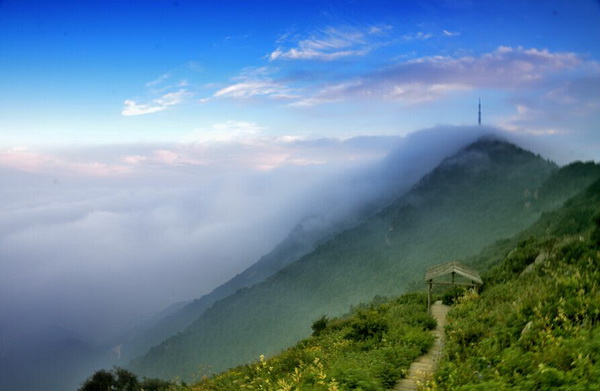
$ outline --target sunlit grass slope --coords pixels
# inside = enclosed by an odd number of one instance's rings
[[[187,389],[196,391],[221,390],[343,390],[356,389],[377,391],[391,388],[403,375],[412,361],[431,347],[433,337],[429,330],[436,326],[435,320],[426,312],[426,295],[421,293],[404,295],[392,300],[376,300],[371,304],[357,307],[348,315],[329,320],[324,316],[313,323],[313,335],[273,358],[266,359],[262,355],[259,361],[251,365],[241,366],[210,378],[205,379]]]

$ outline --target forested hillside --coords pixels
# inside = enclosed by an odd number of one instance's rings
[[[307,253],[314,248],[317,239],[312,237],[311,233],[303,232],[300,225],[281,243],[252,266],[206,295],[189,303],[177,311],[162,318],[154,324],[148,325],[146,329],[136,329],[124,344],[123,351],[125,359],[130,359],[147,352],[149,348],[160,343],[167,338],[182,331],[190,325],[217,301],[227,297],[240,289],[249,287],[264,280],[279,270]]]
[[[600,382],[600,180],[586,190],[511,239],[510,250],[499,244],[491,245],[474,260],[501,259],[483,274],[485,285],[479,293],[462,289],[444,288],[440,293],[453,307],[450,313],[444,357],[434,379],[423,383],[428,390],[516,389],[523,390],[556,389],[583,390],[596,389]],[[357,389],[380,391],[392,388],[399,377],[404,376],[409,361],[428,346],[432,319],[425,314],[425,294],[413,293],[390,300],[377,302],[355,309],[352,314],[338,319],[321,318],[313,324],[313,336],[270,360],[262,358],[255,364],[237,368],[199,382],[181,390],[227,390],[237,388],[276,390],[284,389],[331,390]],[[586,167],[578,163],[564,169],[558,176]],[[351,341],[358,335],[364,336],[355,345]],[[587,165],[588,170],[598,170],[592,165]],[[476,261],[477,268],[485,267]]]
[[[500,238],[509,237],[531,224],[551,205],[558,204],[591,180],[584,176],[567,191],[560,185],[560,195],[547,182],[549,178],[562,178],[554,164],[506,142],[487,138],[477,142],[445,161],[430,174],[422,179],[411,191],[374,217],[321,245],[314,251],[282,270],[266,281],[249,289],[242,289],[235,294],[218,302],[182,333],[169,339],[132,363],[130,368],[141,374],[166,378],[177,376],[189,379],[198,374],[200,366],[207,373],[251,361],[261,354],[272,354],[309,335],[311,322],[324,314],[335,316],[344,312],[352,305],[367,301],[375,295],[393,295],[405,292],[413,281],[418,280],[426,267],[436,263],[477,254],[484,246]],[[597,174],[590,168],[590,177]]]

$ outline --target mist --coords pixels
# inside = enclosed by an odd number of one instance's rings
[[[295,157],[268,169],[248,164],[264,145],[234,144],[203,147],[203,158],[210,149],[238,156],[237,162],[223,164],[216,159],[211,165],[189,164],[161,165],[143,158],[169,148],[187,152],[188,162],[198,146],[137,146],[135,153],[145,164],[126,174],[94,176],[74,173],[63,166],[48,171],[47,167],[28,171],[5,167],[1,173],[5,185],[0,192],[0,312],[1,351],[4,361],[24,340],[35,341],[37,335],[62,334],[97,346],[110,345],[115,337],[170,305],[200,297],[244,270],[273,248],[298,224],[332,225],[346,219],[366,204],[384,206],[408,189],[444,159],[484,134],[508,135],[494,128],[438,126],[401,137],[363,137],[344,140],[299,140],[276,145],[278,152]],[[97,161],[110,162],[117,156],[130,156],[132,146],[107,146],[89,151],[68,150],[61,156],[93,156]],[[298,165],[298,161],[320,162]]]

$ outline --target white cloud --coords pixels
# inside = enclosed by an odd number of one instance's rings
[[[376,34],[374,35],[381,34],[385,34],[390,31],[393,30],[393,26],[389,25],[379,25],[375,26],[372,26],[368,28],[368,34]]]
[[[82,173],[87,182],[71,180],[48,185],[47,179],[34,185],[25,184],[23,173],[5,174],[14,176],[13,185],[0,188],[0,247],[4,256],[2,277],[11,283],[0,284],[0,304],[4,310],[0,325],[4,332],[7,324],[18,333],[55,324],[103,339],[145,313],[159,310],[173,302],[199,297],[243,270],[273,248],[304,217],[316,214],[330,219],[344,217],[356,207],[390,192],[384,177],[364,174],[365,164],[392,149],[391,143],[356,143],[327,140],[260,139],[251,146],[235,143],[107,147],[79,150],[79,156],[104,155],[105,161],[114,160],[115,155],[128,156],[122,160],[136,165],[134,173],[123,180],[116,178],[90,179]],[[215,128],[243,128],[253,133],[254,124],[239,122],[218,124]],[[207,168],[183,164],[186,159],[206,159],[212,164]],[[359,172],[321,165],[332,161],[342,164],[345,169],[360,168]],[[66,162],[69,156],[55,157]],[[160,283],[161,290],[152,289]]]
[[[121,114],[125,116],[133,116],[149,114],[165,110],[166,108],[165,106],[155,105],[140,104],[133,100],[124,100],[124,107],[122,110]]]
[[[249,99],[255,97],[265,97],[273,99],[291,99],[297,97],[296,91],[281,82],[275,81],[271,76],[279,70],[275,68],[265,67],[260,67],[256,68],[247,68],[241,71],[240,75],[233,78],[234,83],[221,88],[212,95],[217,98]]]
[[[310,60],[331,61],[346,57],[364,56],[382,44],[383,35],[393,27],[386,25],[381,25],[379,26],[371,26],[367,28],[345,27],[331,27],[317,30],[311,33],[308,38],[298,40],[292,43],[295,47],[287,48],[281,46],[269,54],[269,61],[282,60]],[[279,39],[278,43],[283,44],[284,39]]]
[[[196,179],[205,176],[217,176],[231,172],[263,171],[279,168],[312,165],[342,164],[372,160],[380,157],[390,149],[388,144],[368,144],[365,137],[360,144],[334,139],[305,139],[294,136],[268,136],[263,126],[250,121],[230,121],[216,123],[191,133],[179,143],[110,146],[52,151],[42,151],[23,148],[0,150],[0,170],[7,170],[17,176],[27,173],[54,178],[66,178],[70,181],[123,180],[129,185],[129,178],[150,178],[158,183],[188,183],[191,174]]]
[[[180,89],[179,91],[166,93],[155,99],[149,104],[142,104],[130,99],[125,100],[121,114],[125,116],[134,116],[154,113],[166,110],[169,107],[179,104],[187,97],[193,95],[184,89]]]
[[[383,73],[388,80],[410,80],[428,83],[436,83],[440,82],[467,85],[472,87],[515,88],[526,87],[552,73],[577,66],[581,61],[575,53],[552,53],[547,50],[530,49],[505,47],[501,46],[493,52],[484,54],[479,57],[466,56],[462,57],[439,56],[423,57],[398,64]]]
[[[146,87],[154,87],[162,83],[171,77],[171,73],[165,73],[163,74],[157,78],[147,83],[146,82]]]
[[[194,133],[201,138],[198,140],[223,141],[231,141],[236,140],[238,141],[256,137],[262,133],[265,128],[253,122],[237,121],[230,120],[222,123],[213,124],[208,131],[199,131]]]
[[[565,80],[559,78],[546,83],[539,93],[534,97],[527,93],[517,94],[511,98],[514,108],[513,112],[500,118],[498,122],[502,127],[514,133],[536,135],[570,135],[577,134],[577,139],[584,139],[584,137],[590,141],[595,137],[596,129],[588,125],[597,123],[600,119],[600,95],[599,91],[600,83],[600,71],[596,75],[592,74],[583,75]]]
[[[241,99],[245,99],[257,96],[266,96],[276,98],[289,98],[294,96],[289,88],[281,84],[272,81],[248,80],[248,81],[232,84],[217,91],[214,95],[216,97],[227,97]]]
[[[384,98],[399,99],[410,104],[416,104],[434,100],[448,93],[456,91],[468,89],[466,86],[459,84],[429,84],[429,85],[421,83],[408,83],[406,84],[401,84],[395,85],[392,91]]]
[[[322,88],[318,93],[311,97],[306,98],[290,103],[289,106],[296,107],[307,107],[319,105],[325,103],[330,103],[343,100],[351,89],[360,89],[362,84],[361,80],[351,80],[343,83],[328,85]]]
[[[306,96],[291,105],[307,106],[350,99],[365,99],[396,100],[408,104],[420,103],[442,98],[455,91],[480,88],[489,88],[514,91],[546,87],[557,73],[575,70],[583,61],[574,53],[551,52],[547,50],[501,47],[492,52],[483,54],[479,57],[465,56],[460,57],[440,56],[423,57],[400,62],[389,68],[355,77],[350,81],[338,83],[335,87],[324,85],[311,96]]]
[[[407,41],[422,40],[426,40],[433,37],[433,34],[429,33],[425,33],[418,31],[420,32],[415,33],[405,34],[402,38]]]
[[[461,34],[460,32],[454,32],[447,30],[444,29],[442,32],[443,32],[444,36],[450,37],[462,35]]]
[[[162,106],[166,107],[175,105],[181,103],[183,99],[191,94],[184,89],[174,92],[170,92],[165,94],[159,98],[158,98],[153,101]]]
[[[125,165],[93,160],[73,159],[67,158],[58,154],[37,151],[24,148],[14,148],[6,150],[0,150],[0,167],[15,169],[19,171],[55,175],[86,176],[98,177],[119,176],[130,172],[129,168]]]

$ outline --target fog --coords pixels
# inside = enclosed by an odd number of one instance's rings
[[[203,147],[201,156],[206,157],[206,150],[219,149],[221,156],[237,156],[237,161],[224,164],[216,159],[209,165],[147,163],[126,174],[93,176],[69,171],[66,163],[49,170],[46,165],[26,171],[3,167],[1,174],[4,184],[0,192],[0,321],[2,355],[18,341],[50,330],[70,330],[81,339],[96,344],[109,343],[114,336],[173,303],[200,297],[245,269],[280,242],[306,216],[326,216],[330,223],[343,219],[366,203],[384,205],[407,189],[443,159],[484,134],[503,134],[499,130],[485,127],[445,127],[441,126],[398,137],[362,137],[342,141],[328,139],[279,143],[271,139],[270,146],[295,158],[268,169],[247,164],[263,145],[222,144]],[[67,162],[74,156],[87,156],[101,162],[115,161],[115,156],[128,156],[133,146],[105,146],[86,151],[66,150],[52,153]],[[160,149],[186,150],[190,159],[199,146],[136,146],[140,162]],[[298,161],[320,162],[298,165]]]

